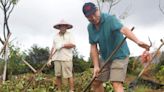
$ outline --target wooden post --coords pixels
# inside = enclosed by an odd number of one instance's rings
[[[37,72],[36,69],[33,68],[28,62],[23,59],[22,59],[25,64],[35,73]]]

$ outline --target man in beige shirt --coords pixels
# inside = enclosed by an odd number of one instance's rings
[[[60,29],[59,33],[56,34],[54,39],[53,41],[53,45],[51,50],[50,57],[53,57],[48,61],[47,65],[50,66],[52,61],[54,61],[55,69],[56,82],[58,90],[59,91],[61,91],[62,77],[63,75],[63,78],[67,78],[69,83],[70,91],[70,92],[74,92],[74,86],[72,70],[73,70],[73,63],[72,61],[73,57],[73,53],[72,51],[75,46],[74,38],[73,37],[70,32],[66,31],[67,29],[71,29],[73,26],[72,25],[67,23],[63,20],[61,20],[59,24],[54,25],[54,28],[58,29],[59,31]]]

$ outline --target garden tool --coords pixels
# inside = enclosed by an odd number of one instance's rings
[[[136,79],[131,82],[128,87],[130,92],[132,91],[137,84],[138,81],[141,76],[151,63],[158,54],[159,51],[164,44],[164,41],[161,39],[160,41],[162,42],[160,46],[158,48],[153,56],[150,61],[146,63],[146,64],[142,70],[136,78]]]

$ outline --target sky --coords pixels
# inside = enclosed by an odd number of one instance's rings
[[[87,20],[84,16],[82,12],[82,7],[85,2],[89,2],[90,1],[95,3],[97,1],[95,0],[19,0],[18,4],[15,6],[14,10],[11,15],[9,21],[9,23],[12,34],[11,40],[13,40],[13,43],[20,47],[23,51],[24,50],[30,49],[32,45],[36,44],[40,47],[47,47],[51,48],[54,35],[59,31],[53,28],[53,26],[61,20],[63,19],[67,21],[69,23],[73,25],[73,28],[69,30],[68,31],[72,32],[75,37],[76,46],[78,51],[80,55],[84,56],[86,60],[89,56],[90,47],[88,39],[87,26],[89,22]],[[153,43],[153,47],[151,49],[152,51],[156,49],[160,44],[160,39],[163,38],[164,40],[164,14],[162,14],[158,6],[159,4],[158,0],[120,0],[122,1],[112,8],[112,9],[110,13],[115,15],[119,18],[126,16],[125,17],[127,18],[121,20],[122,23],[129,28],[135,27],[135,30],[133,32],[139,39],[147,43],[149,43],[148,38],[149,36]],[[139,47],[133,42],[129,40],[126,41],[128,41],[128,45],[130,49],[131,55],[138,55],[142,53],[143,49]],[[0,10],[0,30],[2,30],[3,16],[2,10]],[[107,3],[104,3],[102,7],[102,12],[107,12],[108,8],[108,7]],[[2,31],[0,31],[0,35],[2,38]],[[164,9],[164,1],[163,4],[162,8]]]

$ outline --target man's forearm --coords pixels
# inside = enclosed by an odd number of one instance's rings
[[[128,28],[124,27],[121,29],[121,33],[122,33],[128,38],[134,42],[141,47],[146,49],[147,50],[151,49],[149,48],[151,47],[147,44],[139,40],[133,33],[134,32],[131,32]]]
[[[91,46],[91,50],[90,53],[93,63],[94,67],[99,67],[98,56],[99,58],[99,56],[98,52],[97,47],[93,46]]]
[[[139,43],[139,39],[135,36],[131,30],[126,27],[124,27],[121,29],[121,33],[123,33],[127,38],[131,40],[137,44]]]
[[[54,49],[56,48],[52,47],[50,52],[49,59],[51,59],[54,52]]]
[[[63,48],[67,48],[68,49],[76,47],[74,46],[76,45],[70,43],[68,44],[64,44]]]

